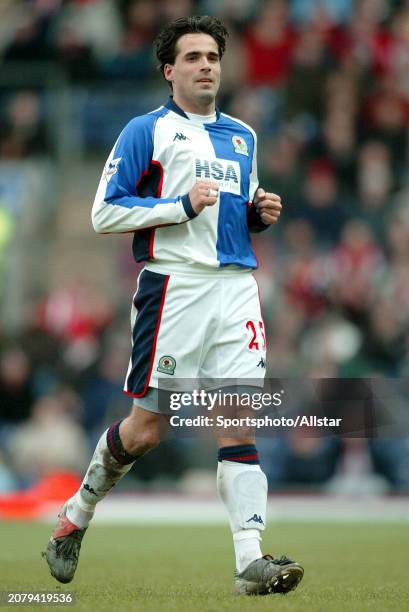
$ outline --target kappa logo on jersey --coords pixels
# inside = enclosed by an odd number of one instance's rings
[[[107,165],[104,172],[104,178],[108,183],[109,181],[113,175],[117,173],[118,166],[122,158],[123,157],[119,157],[110,161]]]
[[[168,356],[162,356],[159,360],[157,371],[161,372],[162,373],[170,375],[174,375],[174,373],[176,366],[176,361],[172,356],[166,355]]]
[[[246,141],[242,137],[235,135],[232,137],[232,141],[234,148],[235,152],[244,155],[248,156],[248,147]]]
[[[258,364],[257,363],[257,367],[260,367],[264,369],[266,368],[266,363],[264,359],[262,358],[260,358],[260,360]]]
[[[190,142],[190,138],[189,138],[181,132],[179,133],[175,133],[175,135],[173,141],[178,140],[182,141],[189,140]]]
[[[197,179],[212,179],[218,182],[221,191],[229,192],[240,196],[240,177],[241,179],[240,165],[237,161],[221,159],[211,160],[195,158],[195,175]]]

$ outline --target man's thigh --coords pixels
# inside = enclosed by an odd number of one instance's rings
[[[216,378],[240,382],[244,385],[253,385],[262,386],[266,369],[266,341],[257,283],[251,273],[224,279],[220,290],[220,321],[216,332],[206,338],[206,350],[200,373],[201,378],[207,379]]]
[[[210,332],[212,325],[216,325],[214,314],[214,296],[217,291],[217,280],[212,277],[207,278],[177,275],[164,275],[144,270],[139,277],[138,289],[134,297],[131,314],[132,336],[132,352],[125,382],[124,391],[136,399],[144,397],[150,388],[173,389],[175,381],[196,379],[200,370],[206,338]]]

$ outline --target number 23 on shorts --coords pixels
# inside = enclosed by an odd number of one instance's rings
[[[251,350],[266,350],[266,341],[263,321],[258,321],[248,320],[245,325],[248,333],[249,338],[248,349]]]

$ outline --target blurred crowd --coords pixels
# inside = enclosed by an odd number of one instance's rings
[[[258,149],[260,184],[283,196],[283,214],[279,226],[256,238],[260,283],[269,342],[268,376],[277,377],[408,377],[409,367],[409,4],[407,0],[98,0],[2,0],[0,8],[0,66],[4,67],[45,62],[59,65],[71,87],[119,89],[130,87],[166,91],[156,67],[153,40],[164,21],[191,14],[219,15],[231,33],[223,64],[223,84],[219,99],[221,109],[250,123],[260,136]],[[31,320],[11,337],[2,328],[0,339],[0,449],[4,454],[4,482],[16,473],[20,482],[37,476],[55,464],[81,471],[103,425],[127,412],[129,401],[119,393],[129,357],[127,304],[130,296],[124,291],[120,309],[90,285],[80,280],[75,285],[59,287],[33,304]],[[0,160],[21,160],[54,154],[46,129],[46,107],[41,90],[0,86]],[[277,466],[277,456],[289,459],[279,478],[271,469],[270,480],[278,482],[324,482],[333,475],[343,451],[341,442],[316,441],[309,444],[278,443],[271,465]],[[382,471],[392,486],[409,490],[409,447],[402,437],[388,451],[389,468]],[[169,453],[168,470],[178,476],[187,464],[170,443],[162,452]],[[119,272],[134,286],[136,273],[128,255],[118,255]],[[317,458],[309,473],[288,466],[307,465],[306,457]],[[57,435],[64,420],[64,445]],[[371,449],[373,467],[383,464],[375,456]],[[335,466],[322,475],[322,465]],[[109,148],[99,151],[102,160]],[[148,477],[156,469],[147,466]]]

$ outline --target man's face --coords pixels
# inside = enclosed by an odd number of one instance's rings
[[[196,106],[208,105],[214,102],[220,83],[221,68],[217,43],[210,35],[202,33],[186,34],[177,40],[175,64],[165,64],[164,72],[165,78],[173,84],[173,96],[184,104]]]

